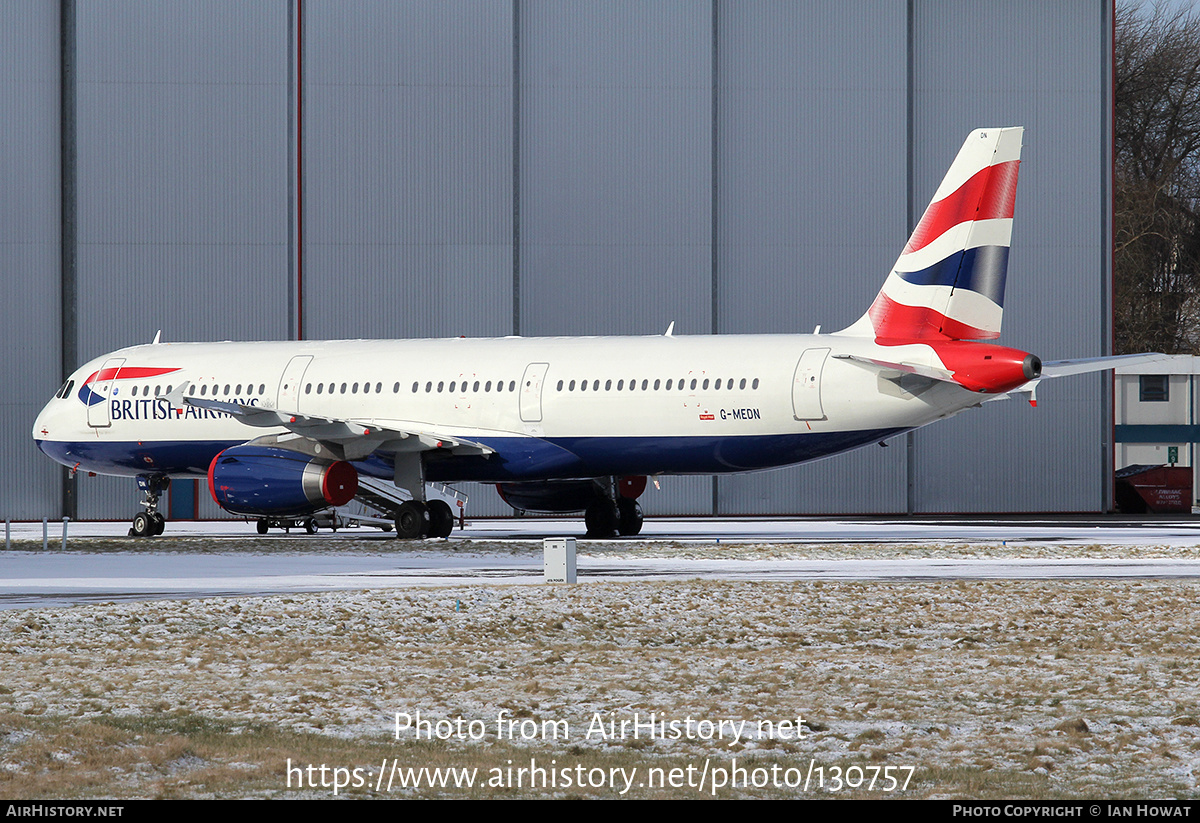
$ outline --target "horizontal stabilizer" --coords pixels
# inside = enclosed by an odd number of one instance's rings
[[[833,358],[846,360],[888,371],[918,375],[936,381],[956,383],[952,374],[945,370],[913,363],[895,362],[849,354],[835,354]]]
[[[1043,362],[1042,373],[1042,378],[1050,378],[1097,371],[1152,362],[1167,359],[1168,355],[1157,353],[1144,353],[1142,354],[1088,358]]]

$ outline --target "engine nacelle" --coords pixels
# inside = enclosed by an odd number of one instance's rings
[[[608,499],[603,488],[594,480],[565,480],[561,481],[539,481],[497,484],[497,490],[504,501],[516,510],[546,513],[568,513],[584,511],[597,500]],[[645,489],[647,481],[645,476],[618,477],[617,492],[621,498],[637,499]]]
[[[254,445],[240,445],[224,450],[213,459],[208,470],[209,489],[215,502],[225,510],[235,514],[254,516],[302,516],[333,506],[346,505],[358,491],[358,478],[356,469],[348,462],[323,460],[283,448]]]

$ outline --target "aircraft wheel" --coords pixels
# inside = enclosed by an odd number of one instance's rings
[[[640,533],[644,520],[641,508],[637,501],[629,498],[619,498],[618,503],[618,531],[623,536],[634,536]]]
[[[606,500],[597,500],[587,507],[585,514],[585,521],[588,537],[604,539],[612,537],[617,529],[617,516],[611,503]]]
[[[133,517],[131,534],[136,537],[147,537],[154,535],[154,522],[149,513],[141,512]]]
[[[153,536],[161,535],[165,532],[166,517],[159,512],[155,512],[151,515],[154,525]]]
[[[452,509],[444,500],[432,500],[428,505],[430,520],[429,536],[434,537],[446,538],[450,536],[453,530],[455,518]]]
[[[261,518],[257,521],[256,528],[258,534],[263,535],[267,534],[269,529],[269,524],[266,518]]]
[[[317,534],[318,530],[318,526],[313,518],[309,518],[305,520],[304,525],[306,532],[311,535]]]
[[[411,500],[400,505],[395,520],[397,538],[406,540],[419,539],[429,534],[430,526],[430,515],[428,507],[419,501]]]

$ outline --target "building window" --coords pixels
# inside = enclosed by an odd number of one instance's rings
[[[1139,375],[1139,401],[1144,402],[1169,402],[1169,379],[1167,375]]]

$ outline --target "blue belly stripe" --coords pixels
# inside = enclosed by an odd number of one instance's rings
[[[768,435],[650,437],[570,437],[543,439],[515,437],[479,438],[497,453],[486,457],[431,454],[427,460],[426,479],[439,482],[483,481],[492,482],[593,477],[608,475],[702,474],[744,472],[781,467],[825,457],[897,435],[906,429],[891,428],[823,433],[815,432]],[[204,476],[214,455],[243,441],[72,442],[36,441],[39,448],[57,462],[83,470],[116,475],[163,474],[175,476]],[[365,474],[386,479],[392,476],[391,459],[378,454],[354,464]]]

